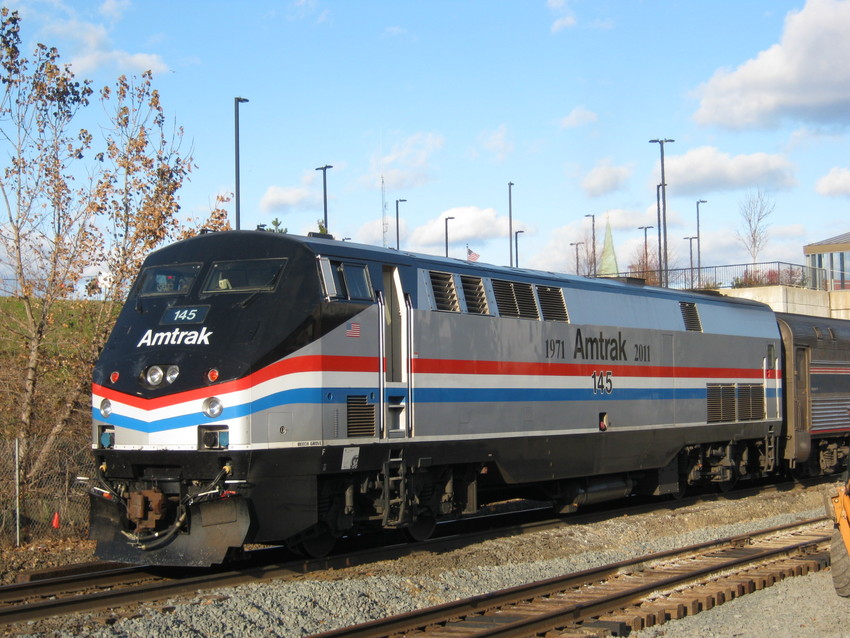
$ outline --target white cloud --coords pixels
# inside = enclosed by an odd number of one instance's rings
[[[410,249],[415,251],[434,252],[445,244],[446,217],[454,217],[448,223],[449,240],[450,246],[474,240],[478,241],[498,237],[504,237],[507,243],[509,219],[506,215],[500,215],[492,208],[483,209],[474,206],[452,208],[445,211],[438,217],[413,230],[409,242]],[[514,230],[525,230],[525,227],[514,220]]]
[[[263,195],[260,202],[260,208],[263,213],[280,212],[287,212],[293,209],[299,208],[305,205],[311,205],[315,203],[315,194],[311,189],[304,187],[294,187],[276,186],[274,185],[269,187]]]
[[[514,146],[508,139],[507,127],[504,123],[495,130],[481,133],[478,138],[479,144],[499,162],[503,161],[514,151]]]
[[[123,17],[123,13],[131,6],[130,0],[104,0],[101,5],[100,12],[106,16],[115,20],[117,20]]]
[[[580,106],[579,106],[572,109],[572,110],[568,115],[561,119],[560,124],[561,128],[576,128],[597,121],[598,117],[596,113]]]
[[[261,198],[260,208],[263,213],[289,212],[295,209],[316,209],[322,207],[323,201],[323,195],[321,181],[317,179],[318,172],[313,171],[304,173],[301,182],[301,186],[279,186],[273,185],[268,188]],[[320,184],[317,191],[314,184]]]
[[[675,187],[676,193],[700,195],[713,191],[747,188],[759,186],[777,190],[785,189],[795,185],[794,166],[783,156],[764,153],[732,156],[713,147],[704,146],[690,150],[682,155],[667,156],[665,161],[666,177],[669,188]],[[660,181],[660,175],[655,177]]]
[[[818,180],[816,187],[816,191],[820,194],[826,196],[845,196],[850,195],[850,169],[839,167],[833,167],[828,174]]]
[[[577,21],[573,16],[563,16],[555,20],[550,30],[554,33],[556,33],[564,29],[572,27],[576,25]]]
[[[717,125],[733,129],[776,126],[784,119],[801,120],[821,125],[850,122],[850,66],[840,61],[850,58],[850,2],[835,0],[808,0],[802,10],[788,13],[780,42],[763,51],[734,70],[722,69],[698,89],[702,101],[694,117],[698,123]]]
[[[113,48],[107,30],[103,25],[72,19],[52,22],[46,29],[50,35],[68,40],[72,48],[70,63],[75,73],[79,75],[86,74],[103,67],[116,67],[119,71],[138,72],[149,70],[155,73],[161,73],[169,70],[168,66],[159,54],[151,53],[133,53]]]
[[[443,147],[444,139],[441,135],[434,133],[417,133],[401,140],[394,145],[390,152],[381,157],[373,158],[371,165],[371,171],[362,179],[370,185],[380,186],[382,176],[388,189],[414,188],[425,184],[432,180],[430,163],[432,155]]]
[[[614,166],[610,158],[605,158],[598,163],[585,177],[582,182],[582,188],[588,196],[595,197],[607,194],[618,190],[622,188],[631,175],[633,169],[629,166]]]
[[[577,24],[576,20],[569,8],[565,0],[547,0],[547,6],[549,10],[557,16],[550,29],[552,33],[556,33],[564,29],[571,28]]]

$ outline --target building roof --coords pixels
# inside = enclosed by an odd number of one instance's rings
[[[817,254],[835,252],[850,251],[850,232],[807,245],[803,247],[804,254]]]

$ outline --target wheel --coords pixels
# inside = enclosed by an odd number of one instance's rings
[[[423,513],[417,517],[417,520],[403,530],[406,537],[413,542],[421,542],[431,537],[436,527],[436,521],[430,513]]]
[[[320,529],[315,529],[302,536],[296,537],[287,541],[286,546],[292,551],[303,556],[311,558],[322,558],[328,555],[335,545],[337,538],[325,528]]]
[[[838,595],[845,597],[850,596],[850,555],[848,555],[842,536],[839,530],[835,529],[832,537],[830,549],[831,568],[834,587]]]

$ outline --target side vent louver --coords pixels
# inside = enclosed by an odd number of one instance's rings
[[[742,421],[763,419],[765,415],[765,407],[764,386],[757,384],[742,384],[738,386],[738,420]]]
[[[707,384],[707,423],[734,421],[736,416],[736,393],[734,384]]]
[[[437,310],[459,312],[460,308],[454,282],[453,274],[447,273],[430,271],[430,277]]]
[[[518,317],[538,320],[539,316],[532,286],[531,284],[498,280],[493,279],[492,284],[499,312],[502,317]]]
[[[686,330],[689,331],[693,331],[702,332],[702,327],[697,307],[695,303],[691,302],[679,302],[681,312]]]
[[[489,312],[483,281],[480,277],[461,275],[461,281],[467,308],[467,312],[471,313],[487,315]]]
[[[569,322],[569,319],[563,295],[562,289],[558,287],[541,286],[537,286],[537,293],[544,321],[552,321]]]
[[[376,418],[375,404],[368,404],[366,396],[356,395],[349,395],[347,398],[347,437],[353,437],[374,436],[376,428]]]
[[[707,384],[707,422],[712,423],[723,422],[760,420],[765,418],[765,398],[764,387],[760,384]]]

